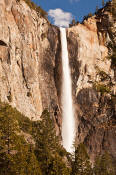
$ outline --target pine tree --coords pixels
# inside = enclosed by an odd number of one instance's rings
[[[17,123],[14,119],[14,115],[13,117],[12,112],[11,106],[10,108],[9,105],[2,105],[0,111],[0,130],[2,143],[1,141],[0,144],[1,150],[0,155],[1,159],[0,162],[0,166],[5,167],[6,170],[8,171],[10,167],[10,162],[11,154],[15,149],[15,145],[17,142],[17,137],[19,137],[15,133],[19,131]]]
[[[103,8],[105,4],[104,0],[102,0],[102,6]]]
[[[17,115],[19,115],[19,112],[18,112],[10,106],[6,104],[1,104],[0,102],[0,175],[17,175],[15,174],[22,175],[30,174],[35,175],[41,175],[41,171],[37,160],[35,155],[34,154],[34,150],[32,146],[27,143],[22,135],[21,136],[20,130],[19,123],[18,125]],[[31,146],[31,150],[30,148]]]
[[[73,27],[75,24],[76,26],[76,22],[74,18],[71,23]]]
[[[82,144],[77,145],[79,146],[75,148],[75,156],[74,154],[75,159],[72,165],[72,175],[92,175],[92,171],[90,162],[89,157],[86,150],[85,145],[81,143]]]
[[[98,12],[98,6],[96,6],[96,12]]]
[[[23,116],[15,109],[14,110],[11,106],[4,104],[2,106],[0,102],[0,175],[55,175],[69,175],[70,173],[70,168],[67,168],[68,158],[67,154],[68,154],[65,150],[60,144],[59,139],[56,135],[54,123],[48,111],[46,110],[42,113],[41,120],[36,122],[29,121],[29,118],[28,120]],[[34,146],[26,141],[24,135],[22,135],[22,130],[25,135],[27,131],[32,136],[35,141],[35,145]]]
[[[107,153],[106,153],[101,156],[97,157],[95,162],[94,169],[94,174],[97,175],[115,175],[113,166],[111,156]]]
[[[41,120],[39,123],[37,122],[34,127],[38,132],[33,131],[34,134],[35,132],[36,144],[36,156],[38,160],[40,163],[40,167],[42,170],[42,174],[45,175],[47,174],[52,175],[69,175],[68,170],[68,169],[62,159],[59,153],[62,149],[61,145],[59,143],[59,139],[56,135],[55,128],[53,120],[50,115],[50,113],[46,110],[44,110],[43,114],[42,112]]]
[[[61,157],[56,153],[54,156],[53,155],[50,161],[48,172],[49,175],[70,175],[70,169],[66,167],[66,163],[64,162],[63,161]]]

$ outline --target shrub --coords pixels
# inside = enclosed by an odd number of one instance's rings
[[[11,102],[12,102],[12,98],[11,94],[7,96],[8,101]]]
[[[29,0],[22,0],[25,1],[28,6],[32,9],[36,11],[39,16],[39,13],[42,17],[47,18],[47,12],[42,9],[41,7],[36,5],[33,1]],[[20,2],[20,0],[17,0],[17,2]]]
[[[27,92],[27,96],[29,97],[33,97],[32,96],[31,92]]]
[[[110,77],[107,73],[103,71],[99,71],[99,74],[101,78],[101,81],[108,80],[110,79]]]
[[[93,16],[93,15],[94,14],[90,13],[89,14],[83,17],[83,21],[85,20],[89,20],[87,19]]]
[[[48,16],[47,12],[43,10],[40,6],[37,6],[36,9],[37,13],[40,13],[42,17],[43,17],[47,18],[47,14]]]
[[[106,93],[110,93],[110,87],[106,85],[98,83],[94,83],[93,87],[94,87],[95,90],[102,93],[102,94]]]

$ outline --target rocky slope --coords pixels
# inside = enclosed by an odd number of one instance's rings
[[[61,63],[61,51],[60,34],[58,28],[49,24],[49,22],[34,11],[22,0],[18,2],[15,0],[2,0],[0,3],[0,95],[1,101],[9,103],[31,119],[38,120],[44,108],[48,108],[54,117],[54,118],[58,135],[61,128],[61,101],[60,103],[61,95],[62,74]],[[115,162],[116,158],[116,132],[115,128],[116,106],[116,69],[114,62],[107,56],[113,54],[113,50],[110,46],[116,44],[116,23],[109,11],[109,5],[98,11],[98,13],[94,16],[85,20],[83,24],[79,24],[67,29],[67,35],[69,55],[72,76],[73,84],[73,98],[75,110],[75,116],[77,123],[77,134],[76,139],[77,143],[84,142],[87,146],[92,162],[97,154],[101,154],[106,151],[110,152]]]

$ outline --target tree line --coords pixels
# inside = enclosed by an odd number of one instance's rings
[[[91,17],[98,12],[99,8],[100,7],[96,6],[95,13],[90,12],[86,15],[83,16],[82,22],[82,24],[84,20],[86,20]],[[75,18],[73,18],[71,22],[72,23],[68,25],[71,27],[79,24],[79,20],[75,20]],[[116,7],[116,0],[112,0],[112,8],[113,9],[115,9],[111,11],[113,12],[111,13],[116,13],[116,9],[115,11]],[[102,8],[107,4],[110,2],[111,2],[111,0],[110,0],[105,3],[105,1],[103,0],[101,2],[102,4]]]
[[[46,11],[41,8],[41,7],[37,5],[31,0],[22,0],[25,1],[26,4],[32,9],[36,11],[39,16],[40,13],[41,16],[47,19],[47,15],[48,15]],[[15,0],[18,2],[20,2],[20,0]]]
[[[41,120],[36,122],[30,120],[15,109],[8,105],[0,102],[0,175],[114,175],[114,170],[111,157],[108,153],[106,153],[97,157],[94,167],[92,167],[89,156],[86,149],[85,145],[82,143],[76,146],[75,145],[75,150],[73,154],[68,153],[61,144],[61,139],[56,135],[54,123],[52,117],[48,111],[49,110],[44,110],[41,116]]]

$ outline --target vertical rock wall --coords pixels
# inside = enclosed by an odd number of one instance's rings
[[[79,143],[84,142],[87,147],[90,157],[93,162],[96,156],[96,155],[100,155],[107,151],[110,153],[113,158],[115,165],[116,159],[116,98],[116,88],[115,73],[116,67],[112,65],[112,61],[109,55],[112,55],[112,50],[109,46],[109,43],[115,46],[116,42],[116,23],[109,11],[109,6],[107,6],[99,11],[96,15],[83,22],[83,24],[79,24],[68,29],[67,28],[68,46],[69,54],[73,83],[73,94],[75,110],[75,116],[77,120],[77,130],[76,142]]]
[[[55,116],[57,123],[60,123],[59,118],[60,115],[59,112],[57,92],[54,78],[55,68],[55,56],[57,55],[57,51],[59,40],[59,35],[58,28],[50,25],[48,21],[39,14],[38,14],[33,10],[22,0],[19,3],[15,0],[10,1],[8,0],[2,0],[0,3],[0,95],[1,101],[10,103],[14,107],[15,107],[26,116],[27,116],[31,119],[38,120],[42,112],[45,108],[49,109]]]

